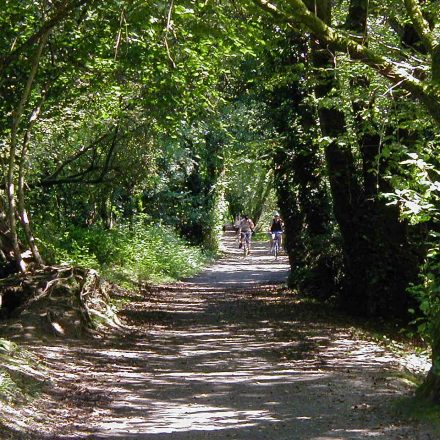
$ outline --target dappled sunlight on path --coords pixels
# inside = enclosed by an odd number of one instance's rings
[[[32,423],[40,439],[116,439],[219,440],[232,439],[255,440],[295,440],[430,439],[429,434],[410,426],[402,425],[387,409],[395,399],[408,391],[393,375],[399,368],[399,359],[374,343],[357,340],[348,328],[340,328],[328,323],[324,312],[298,302],[292,293],[285,293],[279,285],[288,276],[285,257],[276,263],[261,244],[246,260],[229,252],[223,261],[191,280],[173,285],[155,288],[141,296],[135,296],[122,315],[129,329],[125,335],[98,341],[70,341],[53,344],[30,344],[43,355],[54,376],[55,394],[48,396],[45,409],[35,408],[37,414]]]

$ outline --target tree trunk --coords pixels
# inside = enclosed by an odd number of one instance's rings
[[[329,140],[325,150],[325,157],[327,170],[333,202],[333,211],[340,230],[345,269],[344,286],[344,291],[349,298],[356,297],[359,310],[362,314],[365,310],[364,304],[368,293],[365,283],[365,278],[362,274],[363,267],[362,260],[363,253],[360,249],[363,238],[360,233],[359,224],[359,205],[362,193],[360,183],[358,179],[353,155],[350,146],[342,140],[346,134],[346,127],[345,116],[342,109],[320,105],[318,109],[319,118],[322,135]],[[312,62],[316,71],[315,76],[316,80],[315,93],[318,100],[328,97],[332,100],[332,93],[339,88],[335,73],[334,56],[325,43],[312,39],[311,44]],[[325,1],[313,5],[313,12],[326,23],[330,23],[330,14],[329,3]]]
[[[6,210],[7,212],[6,203],[8,203],[2,199],[4,198],[0,196],[0,258],[1,262],[0,267],[0,279],[10,274],[15,272],[19,269],[16,265],[14,258],[14,249],[13,242],[11,238],[10,230],[7,219]]]
[[[440,319],[438,319],[433,323],[434,327],[432,337],[433,340],[431,345],[432,351],[432,366],[423,384],[417,389],[417,396],[423,399],[439,404],[440,402]]]
[[[214,132],[207,132],[205,135],[206,155],[205,159],[206,171],[206,176],[203,183],[205,196],[204,207],[206,211],[206,217],[201,219],[202,225],[203,242],[209,249],[216,250],[218,249],[221,230],[221,225],[224,207],[224,189],[221,183],[221,179],[224,172],[224,163],[221,154],[223,142]]]
[[[40,254],[37,246],[35,240],[30,223],[29,217],[25,206],[24,183],[25,166],[29,141],[31,132],[42,106],[44,99],[43,99],[32,114],[26,131],[24,136],[20,158],[18,177],[18,189],[17,193],[18,199],[18,210],[22,226],[26,236],[27,241],[31,249],[32,254],[37,267],[43,266],[44,262]]]
[[[362,159],[362,173],[357,169],[351,149],[343,140],[346,133],[345,115],[338,108],[320,107],[319,112],[320,124],[323,136],[330,140],[325,150],[327,169],[332,193],[334,214],[341,232],[345,271],[344,286],[342,298],[344,306],[353,313],[370,316],[382,316],[407,317],[407,310],[412,303],[406,292],[406,288],[417,272],[417,262],[406,240],[405,225],[401,223],[395,207],[388,207],[378,196],[378,178],[374,171],[377,164],[381,138],[376,134],[371,132],[372,121],[365,122],[360,116],[361,110],[365,111],[365,105],[357,103],[356,115],[360,117],[357,125],[360,136],[360,151]],[[312,46],[312,59],[318,73],[317,84],[315,91],[318,99],[330,96],[339,86],[334,73],[334,57],[321,42],[313,41]],[[355,20],[348,19],[355,27],[352,31],[364,36],[366,31],[360,27],[366,22],[366,18],[357,16]],[[327,6],[324,2],[324,12],[316,11],[323,20],[329,20]],[[365,77],[352,79],[353,84],[364,81]],[[351,14],[357,9],[350,8]],[[366,6],[359,11],[367,11]],[[363,3],[357,0],[356,4]]]
[[[357,101],[353,106],[358,129],[360,134],[359,147],[362,159],[362,168],[363,184],[362,195],[358,208],[358,219],[359,237],[362,241],[359,250],[359,256],[362,260],[364,274],[359,272],[359,276],[368,289],[363,296],[366,314],[373,316],[377,314],[384,316],[393,316],[406,319],[408,315],[408,308],[416,306],[415,301],[406,291],[410,283],[417,281],[418,267],[420,262],[417,249],[408,241],[408,229],[405,221],[400,220],[399,208],[395,206],[388,206],[385,200],[379,196],[381,191],[388,192],[394,191],[389,182],[383,179],[383,174],[387,168],[387,159],[380,157],[381,143],[381,138],[378,133],[374,133],[375,121],[371,118],[366,118],[369,103]],[[360,303],[361,299],[356,297],[350,298],[348,294],[345,298],[348,305],[352,309]]]
[[[31,69],[20,100],[12,116],[11,138],[10,142],[7,181],[7,188],[9,208],[9,214],[8,218],[12,239],[15,258],[18,266],[23,273],[27,268],[22,258],[20,248],[18,243],[16,217],[15,182],[15,168],[17,144],[19,126],[24,109],[30,95],[42,52],[44,46],[49,36],[49,31],[48,31],[40,37],[39,42],[31,63]]]
[[[304,216],[301,212],[298,206],[298,202],[295,191],[293,189],[292,175],[288,153],[285,149],[279,148],[274,157],[275,168],[274,175],[274,180],[277,197],[281,215],[284,221],[286,233],[284,243],[289,260],[291,270],[288,282],[289,287],[296,287],[295,278],[302,267],[302,257],[304,248],[301,235],[304,221]]]
[[[273,89],[268,100],[271,107],[271,117],[278,132],[281,136],[281,149],[275,153],[273,160],[275,172],[278,203],[286,225],[285,241],[291,264],[290,286],[318,297],[330,297],[337,289],[335,283],[334,262],[328,252],[330,236],[330,207],[327,188],[323,181],[322,174],[317,171],[323,167],[318,145],[315,141],[317,116],[315,109],[308,101],[309,90],[304,87],[303,81],[299,80],[283,84]],[[298,54],[307,53],[307,40],[298,34],[292,33],[286,37],[286,46],[279,57],[272,61],[278,66],[285,66],[287,72],[304,60],[298,58]]]

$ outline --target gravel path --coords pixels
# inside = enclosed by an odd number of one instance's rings
[[[232,439],[255,440],[288,440],[439,439],[427,426],[404,423],[390,410],[396,400],[410,393],[409,387],[398,377],[408,359],[391,353],[373,343],[357,339],[350,328],[331,323],[323,310],[316,310],[297,301],[294,295],[285,293],[281,286],[288,273],[286,256],[275,262],[264,245],[256,245],[250,256],[243,259],[231,235],[225,242],[227,254],[224,259],[195,278],[175,285],[158,287],[144,295],[135,297],[121,316],[132,329],[127,336],[108,340],[85,342],[61,342],[57,345],[28,345],[45,358],[53,376],[54,392],[34,403],[27,414],[9,414],[18,417],[34,434],[10,438],[50,439],[223,440]]]

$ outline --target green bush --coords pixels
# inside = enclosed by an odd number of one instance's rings
[[[44,231],[40,231],[39,235],[44,256],[51,263],[64,264],[73,264],[96,269],[111,280],[123,284],[130,284],[142,282],[160,282],[169,281],[193,275],[206,263],[208,257],[200,248],[191,246],[170,227],[152,224],[145,218],[141,217],[130,224],[123,224],[109,230],[97,225],[89,227],[70,226],[61,231],[57,231],[52,227],[47,227]]]
[[[420,336],[430,344],[435,344],[438,337],[438,330],[440,327],[440,248],[438,244],[434,244],[428,253],[425,263],[421,267],[419,278],[421,282],[412,286],[407,290],[418,299],[420,311],[423,315],[416,318],[412,323],[417,325],[417,330]],[[440,359],[437,359],[438,365],[440,369]]]

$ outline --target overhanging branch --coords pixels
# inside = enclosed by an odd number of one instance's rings
[[[64,2],[54,14],[53,16],[43,23],[39,30],[32,35],[24,42],[2,58],[0,64],[0,73],[25,50],[35,44],[41,37],[49,32],[62,21],[69,16],[70,13],[77,8],[94,0],[74,0],[70,2]]]
[[[429,26],[429,23],[425,19],[423,15],[419,4],[417,0],[405,0],[405,4],[406,10],[411,19],[412,22],[417,33],[421,39],[426,49],[431,53],[436,45],[435,40]]]
[[[400,67],[396,66],[393,62],[370,49],[358,43],[341,31],[334,29],[326,24],[316,16],[310,12],[302,0],[288,0],[291,6],[292,6],[289,13],[282,11],[267,0],[253,0],[254,4],[294,27],[298,28],[298,22],[305,26],[319,39],[328,45],[329,49],[346,53],[353,59],[364,63],[372,68],[378,73],[399,87],[408,91],[412,97],[418,99],[422,102],[438,124],[440,125],[440,86],[419,80]]]

